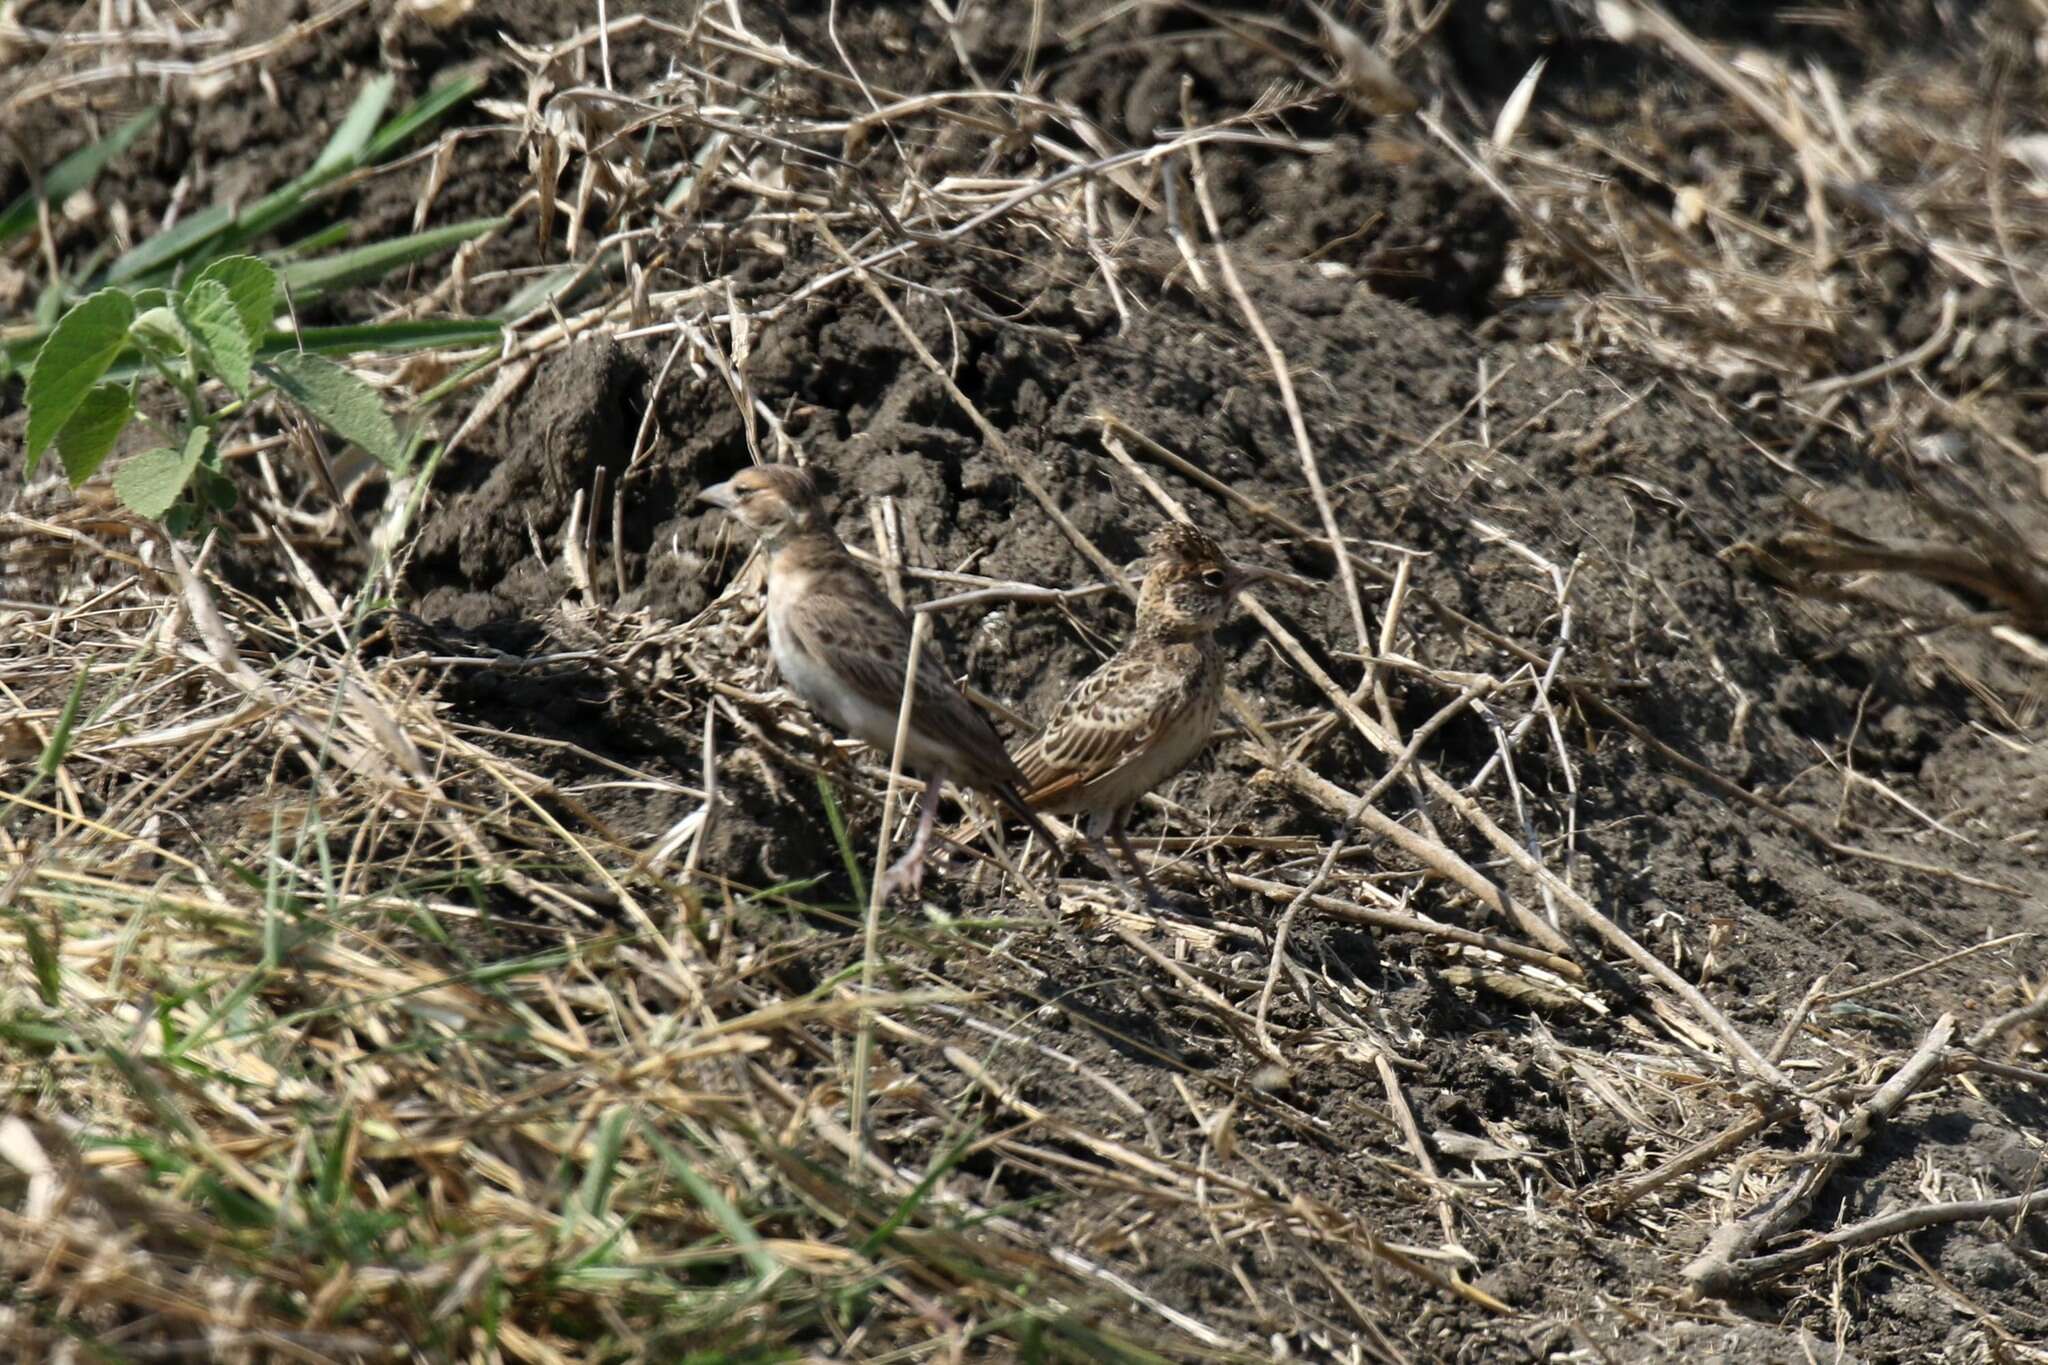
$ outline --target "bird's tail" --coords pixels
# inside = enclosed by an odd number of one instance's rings
[[[1050,849],[1057,851],[1060,844],[1016,786],[1009,783],[1001,783],[991,788],[990,792],[1002,806],[1031,827]]]

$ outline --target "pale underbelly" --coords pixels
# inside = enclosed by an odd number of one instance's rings
[[[794,647],[770,622],[770,647],[784,685],[823,719],[842,732],[877,749],[886,763],[892,754],[898,719],[898,707],[882,707],[853,690],[810,654]],[[959,768],[949,746],[934,743],[917,727],[913,713],[913,726],[906,742],[906,765],[923,773]]]

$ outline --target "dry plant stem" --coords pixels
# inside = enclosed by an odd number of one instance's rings
[[[1041,1129],[1083,1147],[1114,1163],[1144,1174],[1178,1193],[1200,1178],[1244,1200],[1299,1219],[1317,1235],[1314,1240],[1353,1247],[1435,1287],[1500,1313],[1512,1312],[1496,1298],[1475,1287],[1445,1276],[1361,1228],[1343,1228],[1341,1215],[1281,1190],[1271,1194],[1251,1183],[1212,1168],[1184,1171],[1185,1163],[1161,1161],[1091,1132],[1027,1101],[1014,1087],[1005,1086],[963,1050],[949,1046],[943,1052],[949,1062],[982,1085],[1000,1104]],[[1323,1226],[1326,1221],[1339,1223],[1336,1229]]]
[[[1219,1022],[1241,1043],[1260,1053],[1269,1061],[1284,1065],[1284,1058],[1249,1017],[1218,993],[1160,952],[1139,935],[1121,925],[1112,925],[1111,930],[1120,940],[1178,983],[1212,1012]]]
[[[27,86],[13,93],[0,108],[0,118],[11,119],[16,110],[31,107],[52,95],[107,82],[144,78],[167,80],[207,80],[278,55],[299,42],[336,23],[367,4],[369,0],[341,0],[266,40],[197,62],[133,59],[107,64],[89,71],[69,73]]]
[[[2006,1034],[2029,1023],[2048,1020],[2048,987],[2044,987],[2031,1002],[1995,1017],[1979,1027],[1966,1037],[1963,1046],[1971,1052],[1980,1052]]]
[[[1797,1115],[1801,1111],[1797,1104],[1786,1104],[1754,1115],[1677,1153],[1654,1169],[1626,1182],[1587,1204],[1587,1214],[1598,1222],[1610,1220],[1646,1196],[1737,1148],[1757,1134]]]
[[[1286,949],[1286,941],[1297,913],[1322,887],[1346,845],[1348,837],[1365,810],[1405,770],[1428,738],[1490,685],[1471,686],[1417,730],[1402,753],[1361,798],[1351,818],[1347,819],[1325,852],[1321,864],[1286,907],[1275,930],[1266,979],[1255,1015],[1262,1038]],[[1391,610],[1386,619],[1389,623],[1395,618]]]
[[[902,788],[904,759],[911,728],[919,661],[929,632],[931,617],[920,613],[913,617],[904,684],[893,744],[888,785],[885,790],[875,865],[871,878],[863,931],[863,951],[860,988],[862,997],[849,1098],[849,1126],[855,1142],[851,1168],[857,1173],[864,1161],[867,1143],[865,1117],[874,1021],[871,1003],[878,956],[879,924],[887,888],[890,846],[899,794]],[[923,799],[935,801],[938,793],[930,792]]]
[[[1422,1136],[1391,1060],[1383,1049],[1374,1048],[1374,1064],[1390,1109],[1407,1148],[1435,1194],[1438,1217],[1447,1247],[1460,1249],[1456,1232],[1452,1202],[1429,1149]]]
[[[1781,1088],[1790,1088],[1777,1067],[1766,1059],[1693,984],[1687,981],[1642,946],[1536,858],[1480,810],[1475,802],[1426,767],[1417,766],[1432,794],[1446,802],[1513,863],[1554,895],[1574,916],[1684,1002],[1756,1075]],[[1282,645],[1284,652],[1323,690],[1368,741],[1385,752],[1396,752],[1389,737],[1346,696],[1278,620],[1248,596],[1244,604]],[[1519,928],[1560,953],[1570,951],[1559,934],[1516,902],[1512,903]]]
[[[2033,931],[2023,931],[1978,943],[1952,953],[1946,954],[1902,971],[1839,991],[1824,992],[1816,1003],[1820,1005],[1829,1005],[1891,987],[1926,972],[1976,954],[2033,937]]]
[[[1718,1229],[1698,1256],[1682,1271],[1690,1291],[1697,1296],[1723,1296],[1747,1283],[1751,1276],[1743,1270],[1758,1247],[1793,1230],[1806,1218],[1817,1195],[1877,1129],[1890,1120],[1901,1105],[1941,1070],[1943,1055],[1955,1035],[1956,1021],[1952,1015],[1942,1014],[1909,1059],[1870,1098],[1850,1112],[1832,1134],[1819,1139],[1802,1157],[1803,1169],[1785,1181],[1779,1190],[1750,1213]]]
[[[1402,749],[1316,662],[1290,630],[1267,610],[1251,593],[1241,597],[1243,606],[1280,645],[1282,652],[1369,741],[1392,760]],[[1559,932],[1496,888],[1490,897],[1493,908],[1510,916],[1524,933],[1558,954],[1570,956],[1572,948]],[[1516,840],[1497,829],[1474,805],[1424,766],[1416,764],[1433,792],[1443,798],[1447,793],[1481,832],[1500,835],[1493,841],[1521,863],[1531,862]],[[1355,801],[1346,801],[1343,813],[1348,817],[1355,811],[1371,829],[1411,845],[1422,838],[1369,807],[1359,810]],[[1433,853],[1430,865],[1443,866],[1445,857],[1457,857],[1438,841],[1426,841]]]
[[[1358,796],[1298,763],[1280,773],[1280,779],[1342,821],[1357,817],[1368,831],[1388,840],[1419,865],[1466,891],[1483,907],[1514,924],[1562,956],[1569,953],[1569,946],[1549,925],[1518,906],[1512,896],[1446,846],[1412,830],[1370,806],[1360,811]],[[1255,744],[1246,746],[1252,759],[1263,761],[1266,756]],[[1300,888],[1288,887],[1290,897]]]
[[[947,369],[938,362],[893,302],[868,272],[866,263],[856,261],[821,219],[811,221],[830,249],[846,263],[846,272],[856,278],[893,321],[911,348],[956,404],[981,433],[987,443],[1075,547],[1093,564],[1106,582],[1123,582],[1121,573],[1064,512],[1055,499],[1003,436],[956,384]]]
[[[1196,195],[1216,256],[1221,279],[1261,346],[1274,373],[1282,404],[1288,416],[1298,458],[1332,548],[1360,652],[1370,651],[1372,640],[1356,578],[1321,473],[1294,387],[1288,363],[1238,274],[1227,247],[1206,178],[1199,145],[1190,145],[1188,150]],[[1188,103],[1193,78],[1182,76],[1180,94],[1184,122],[1193,125]]]
[[[1398,933],[1412,933],[1494,953],[1535,966],[1572,980],[1583,980],[1583,971],[1575,962],[1513,940],[1440,923],[1417,914],[1378,909],[1337,897],[1317,894],[1310,897],[1308,903],[1336,919]],[[1237,873],[1225,873],[1225,880],[1232,886],[1281,903],[1292,902],[1300,893],[1300,887]]]
[[[2017,1220],[2048,1209],[2048,1190],[2036,1190],[2026,1195],[1995,1199],[1924,1204],[1895,1211],[1819,1235],[1810,1242],[1778,1252],[1746,1258],[1730,1268],[1738,1283],[1752,1283],[1807,1266],[1849,1249],[1929,1227],[1964,1222]]]
[[[1956,324],[1959,299],[1957,291],[1952,288],[1943,292],[1939,319],[1934,332],[1921,344],[1891,359],[1853,374],[1807,384],[1799,391],[1808,399],[1818,399],[1849,391],[1899,373],[1913,370],[1937,355],[1948,345]]]
[[[1806,1018],[1815,1005],[1824,995],[1826,986],[1832,975],[1832,971],[1816,977],[1787,1019],[1766,1055],[1775,1063],[1781,1061],[1790,1048]]]
[[[1225,501],[1307,543],[1327,549],[1331,546],[1327,537],[1290,518],[1269,503],[1249,497],[1240,489],[1226,482],[1108,412],[1099,411],[1092,415],[1103,426],[1105,433],[1127,437],[1148,455]]]

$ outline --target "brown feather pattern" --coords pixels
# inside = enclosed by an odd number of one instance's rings
[[[854,695],[893,718],[900,707],[912,624],[835,539],[808,537],[777,552],[773,573],[800,575],[804,587],[790,598],[779,620],[791,641]],[[938,643],[927,638],[919,660],[912,722],[914,730],[959,755],[955,775],[966,784],[981,788],[1021,784],[1022,777],[990,723],[961,693],[949,676]]]

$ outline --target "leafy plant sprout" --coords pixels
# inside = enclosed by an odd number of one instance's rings
[[[273,328],[281,302],[304,305],[351,284],[374,280],[499,227],[498,219],[472,220],[325,255],[310,254],[349,235],[347,222],[261,256],[244,249],[306,213],[321,187],[374,163],[477,91],[475,78],[452,80],[387,122],[384,116],[395,83],[387,75],[369,81],[311,166],[284,186],[245,207],[217,203],[134,247],[77,290],[54,323],[25,337],[0,339],[0,374],[26,369],[28,472],[54,451],[74,488],[95,476],[137,422],[156,432],[162,442],[122,460],[111,482],[123,504],[180,537],[237,502],[219,441],[223,426],[264,397],[278,396],[375,458],[396,477],[410,469],[417,438],[407,438],[370,385],[320,350],[399,350],[496,340],[497,323],[466,321],[325,329]],[[80,190],[155,121],[153,108],[55,166],[41,181],[43,202]],[[31,229],[37,221],[37,195],[26,195],[0,213],[0,242]],[[176,395],[177,414],[144,411],[136,401],[145,377],[157,377]]]

